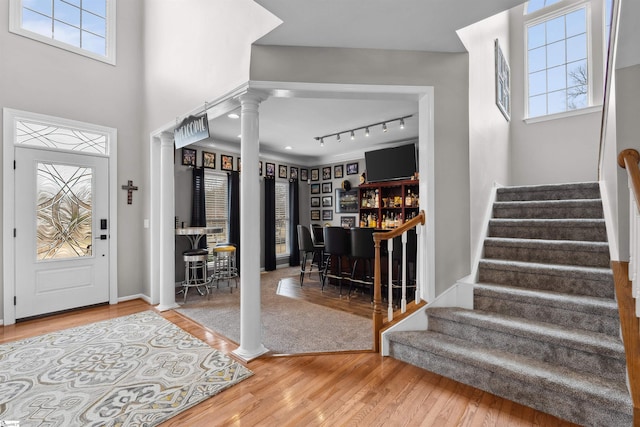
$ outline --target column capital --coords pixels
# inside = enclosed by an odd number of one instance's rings
[[[252,90],[248,90],[238,97],[238,98],[243,106],[246,104],[253,104],[257,105],[264,101],[268,98],[267,94],[260,91]]]
[[[162,132],[159,134],[161,145],[162,146],[173,145],[174,143],[174,136],[173,132],[172,132],[164,131],[166,132]]]

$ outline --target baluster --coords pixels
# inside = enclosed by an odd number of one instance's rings
[[[387,240],[388,254],[388,319],[389,321],[393,320],[393,291],[392,278],[393,274],[392,263],[393,263],[392,259],[393,251],[393,239]]]
[[[421,298],[420,296],[422,292],[421,290],[424,264],[422,255],[421,232],[422,225],[418,224],[415,228],[415,231],[417,235],[416,242],[417,251],[416,256],[416,275],[415,279],[416,283],[415,292],[415,303],[418,304]]]
[[[629,201],[629,234],[630,238],[629,247],[629,264],[628,275],[630,281],[635,282],[635,265],[636,235],[635,225],[636,223],[634,219],[635,217],[635,212],[637,209],[634,202],[635,196],[631,187],[631,182],[629,182],[629,192],[630,196]]]
[[[402,288],[401,309],[401,313],[406,313],[406,287],[407,265],[407,255],[406,251],[407,235],[407,231],[403,231],[401,240],[402,244]]]
[[[633,206],[631,219],[632,223],[632,232],[631,236],[632,244],[633,245],[631,250],[633,263],[630,262],[630,270],[633,270],[632,277],[632,295],[638,297],[640,277],[640,263],[638,258],[640,253],[640,212],[638,212],[637,205],[636,203],[629,203]],[[634,199],[630,200],[634,202]]]

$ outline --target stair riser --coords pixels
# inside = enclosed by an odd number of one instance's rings
[[[583,189],[560,189],[552,191],[533,191],[524,189],[499,189],[496,195],[496,200],[500,202],[505,201],[524,201],[547,200],[560,200],[593,199],[600,199],[600,191],[596,188],[585,188]]]
[[[606,230],[605,225],[588,227],[566,226],[521,226],[523,225],[514,226],[490,223],[489,228],[489,237],[517,238],[532,239],[557,240],[587,241],[600,242],[607,242]]]
[[[485,244],[484,258],[541,263],[548,263],[566,265],[571,265],[608,268],[610,264],[610,259],[608,249],[605,251],[590,251],[584,250],[580,251],[558,250],[547,247],[534,248],[526,247],[503,246],[489,245]]]
[[[576,207],[558,208],[548,207],[532,208],[500,207],[496,206],[493,210],[493,218],[500,218],[525,219],[574,219],[578,218],[583,219],[603,219],[603,212],[601,206],[594,207],[590,206],[586,207]]]
[[[618,318],[608,316],[596,315],[542,305],[538,305],[508,300],[486,296],[474,295],[474,309],[486,311],[509,316],[520,317],[530,320],[550,323],[561,326],[586,330],[591,332],[604,333],[615,337],[619,336],[619,327]]]
[[[475,325],[464,323],[429,315],[429,330],[493,348],[538,359],[545,362],[566,367],[578,371],[587,373],[622,382],[626,380],[626,366],[624,358],[624,354],[620,354],[620,358],[608,357],[568,347],[552,342],[539,340],[512,334],[507,331],[500,331],[486,328],[481,325]]]
[[[609,406],[590,400],[580,399],[570,394],[557,390],[553,387],[547,388],[477,366],[471,365],[461,361],[418,350],[412,347],[397,343],[392,341],[390,345],[390,355],[395,358],[474,387],[547,413],[583,426],[629,426],[633,424],[632,416],[614,410]]]
[[[560,292],[569,294],[594,296],[605,298],[614,298],[612,277],[605,280],[595,279],[590,279],[582,277],[573,277],[566,275],[555,275],[539,273],[488,268],[480,264],[479,273],[479,281],[483,283],[491,283],[530,289],[536,289]]]

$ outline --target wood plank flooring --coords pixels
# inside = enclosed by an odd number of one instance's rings
[[[162,426],[325,426],[348,425],[379,426],[573,426],[567,422],[399,361],[372,353],[351,353],[322,355],[260,358],[246,365],[254,372],[254,376],[169,420]],[[121,316],[154,308],[140,300],[134,300],[111,306],[100,306],[34,320],[0,328],[0,344],[53,331]],[[212,346],[227,354],[237,347],[224,338],[173,311],[161,313],[167,319]]]

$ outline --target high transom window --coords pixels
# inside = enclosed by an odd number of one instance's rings
[[[583,5],[570,10],[563,9],[555,13],[543,16],[527,23],[525,32],[526,36],[528,98],[527,109],[529,118],[560,113],[589,107],[590,81],[588,36],[589,27],[587,6]],[[544,7],[553,2],[547,0],[547,4],[537,1],[537,6]],[[534,2],[530,2],[527,10],[529,11]]]
[[[15,33],[112,64],[115,64],[115,0],[10,0],[11,13],[10,30]]]

